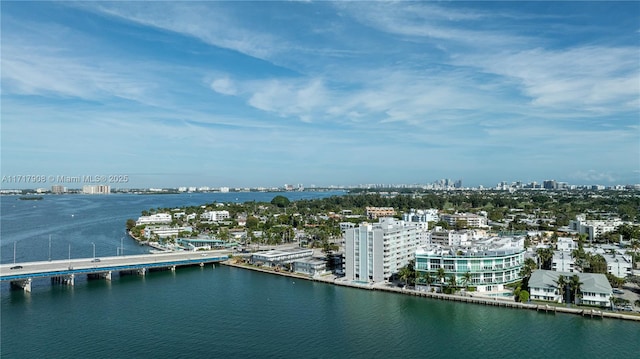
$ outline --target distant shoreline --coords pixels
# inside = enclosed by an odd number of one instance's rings
[[[640,315],[632,315],[608,312],[601,309],[592,309],[570,308],[544,304],[523,303],[499,298],[491,298],[479,296],[467,296],[426,292],[402,288],[387,286],[377,286],[369,284],[359,284],[348,281],[343,281],[332,278],[312,277],[303,274],[288,272],[277,272],[272,270],[245,264],[233,263],[231,259],[220,263],[223,265],[265,273],[335,285],[360,289],[381,291],[429,298],[459,302],[494,306],[518,309],[536,310],[537,312],[550,313],[554,314],[558,312],[584,316],[582,317],[619,319],[640,322]]]

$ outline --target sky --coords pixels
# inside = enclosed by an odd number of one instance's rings
[[[465,186],[494,186],[497,182],[558,180],[575,184],[640,184],[640,2],[334,2],[320,1],[206,2],[1,2],[1,162],[2,188],[49,187],[64,182],[59,176],[96,176],[114,187],[251,187],[302,184],[306,187],[374,183],[397,184],[426,184],[442,178],[461,179]],[[42,176],[43,184],[17,183],[19,176]],[[128,176],[125,184],[107,182],[119,176]]]

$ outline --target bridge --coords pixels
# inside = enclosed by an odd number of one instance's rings
[[[0,264],[0,282],[10,281],[12,287],[17,288],[30,292],[32,280],[38,278],[51,278],[51,282],[72,285],[77,275],[86,275],[90,278],[104,278],[110,281],[113,271],[122,274],[134,274],[145,275],[147,271],[154,269],[169,269],[173,271],[180,266],[187,266],[211,264],[227,260],[229,251],[186,251],[151,254],[95,258],[79,258],[75,259],[4,264]]]

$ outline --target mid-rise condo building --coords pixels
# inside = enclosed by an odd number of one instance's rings
[[[345,230],[345,277],[350,280],[356,281],[377,282],[386,281],[414,258],[414,254],[417,249],[425,244],[426,237],[424,233],[424,227],[409,222],[401,221],[391,218],[381,218],[378,223],[363,223],[358,226]]]

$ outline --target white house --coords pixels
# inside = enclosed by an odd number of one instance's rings
[[[561,297],[557,285],[558,278],[562,274],[568,282],[573,275],[577,275],[581,283],[579,292],[581,296],[578,301],[579,304],[606,307],[610,307],[613,294],[612,288],[604,274],[590,273],[578,273],[560,272],[544,270],[535,270],[532,274],[529,280],[530,298],[533,300],[551,301],[560,303],[565,300]]]

